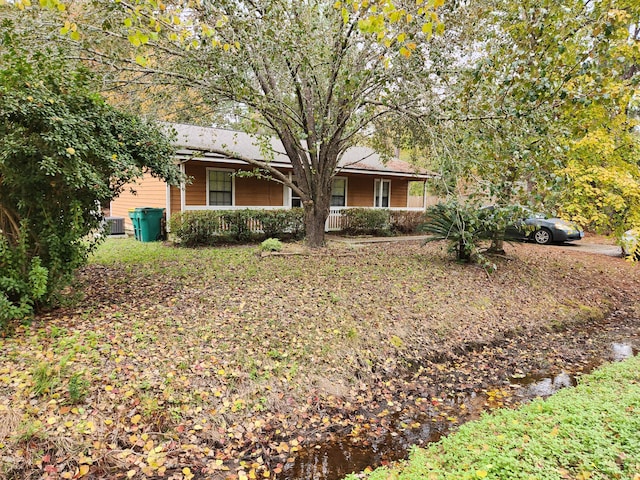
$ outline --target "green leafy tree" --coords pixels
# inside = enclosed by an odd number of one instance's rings
[[[173,151],[169,139],[156,127],[133,116],[115,110],[93,93],[95,86],[89,71],[64,60],[60,52],[52,49],[31,53],[12,38],[10,24],[4,24],[1,32],[0,107],[0,304],[19,306],[14,316],[23,316],[34,306],[51,301],[69,280],[73,271],[84,263],[88,253],[99,237],[98,232],[102,218],[100,204],[106,204],[122,190],[125,184],[148,171],[173,183],[180,181],[178,170],[171,161]]]
[[[433,89],[425,90],[420,100],[424,105],[424,115],[412,118],[414,122],[387,128],[399,132],[398,142],[423,149],[432,160],[430,167],[442,174],[444,191],[451,196],[500,205],[527,204],[535,210],[561,214],[591,228],[607,231],[634,224],[640,176],[638,170],[639,146],[634,117],[630,115],[638,84],[640,6],[638,2],[613,0],[556,2],[550,1],[503,2],[483,0],[478,2],[449,4],[442,14],[448,28],[444,35],[432,41],[430,56],[438,80],[432,83],[440,92],[441,108],[433,109]]]

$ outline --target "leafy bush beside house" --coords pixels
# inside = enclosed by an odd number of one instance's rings
[[[407,234],[412,234],[418,232],[420,226],[424,223],[426,218],[424,211],[398,210],[392,210],[390,213],[390,218],[389,220],[391,229],[394,233]]]
[[[350,208],[342,211],[343,221],[343,231],[348,234],[355,235],[389,235],[391,230],[390,217],[390,211],[386,209],[354,208]]]
[[[111,107],[95,92],[91,72],[66,60],[64,54],[52,49],[35,53],[20,44],[21,38],[13,32],[10,21],[0,26],[3,50],[0,54],[0,233],[3,239],[0,254],[0,296],[4,316],[23,320],[36,306],[53,302],[77,268],[84,264],[97,239],[88,235],[99,229],[102,218],[96,202],[105,204],[118,195],[124,186],[147,171],[174,184],[179,182],[180,173],[172,161],[173,148],[168,138],[154,125]]]

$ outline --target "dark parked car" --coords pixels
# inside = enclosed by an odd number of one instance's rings
[[[532,240],[539,244],[561,243],[568,241],[580,240],[584,237],[584,233],[579,227],[572,223],[559,218],[546,218],[541,214],[535,214],[508,227],[505,235],[507,239]]]

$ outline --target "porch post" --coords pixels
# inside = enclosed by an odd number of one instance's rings
[[[166,231],[170,233],[170,220],[169,222],[171,215],[171,196],[170,192],[171,192],[170,186],[167,182],[166,189],[166,211],[165,209],[166,215]]]
[[[184,180],[181,180],[180,187],[180,201],[181,209],[180,207],[181,212],[185,212],[186,202],[186,192],[185,188],[186,188]],[[185,174],[185,167],[184,163],[180,163],[180,170],[182,175],[184,176]]]
[[[427,205],[427,180],[424,180],[423,185],[423,210],[426,211]]]

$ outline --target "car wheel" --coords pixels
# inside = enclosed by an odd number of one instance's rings
[[[535,231],[532,235],[533,240],[538,244],[543,245],[549,244],[552,240],[552,236],[550,231],[544,228]]]

